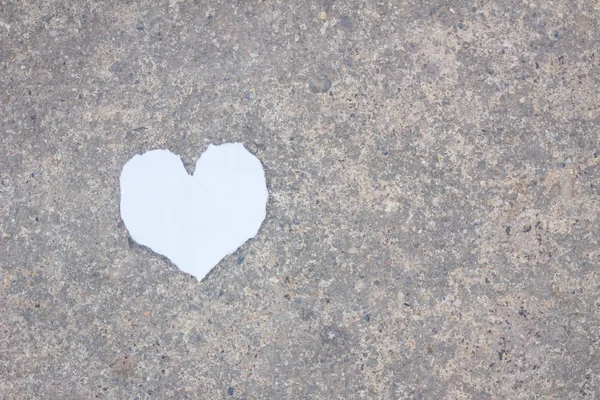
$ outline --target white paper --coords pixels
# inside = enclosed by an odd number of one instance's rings
[[[266,215],[266,207],[268,195],[263,167],[260,161],[239,143],[230,143],[217,146],[210,145],[197,161],[194,175],[190,176],[185,169],[180,158],[167,150],[154,150],[135,156],[125,164],[120,178],[121,198],[121,216],[133,240],[168,258],[182,270],[201,280],[223,257],[234,252],[249,239],[256,235]]]

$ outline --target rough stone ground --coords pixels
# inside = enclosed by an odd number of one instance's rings
[[[600,399],[600,8],[597,1],[299,1],[6,1],[0,2],[0,399],[174,398],[234,399]],[[122,166],[134,154],[165,147],[181,155],[189,170],[208,143],[242,141],[265,165],[270,192],[268,215],[259,235],[223,261],[201,283],[182,273],[168,261],[133,243],[120,220],[118,179]]]

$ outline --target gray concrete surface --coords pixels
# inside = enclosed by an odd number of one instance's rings
[[[331,1],[10,1],[0,1],[0,399],[170,399],[600,399],[600,84],[600,9],[596,1]],[[242,141],[265,165],[270,192],[268,215],[259,235],[223,261],[200,283],[164,259],[132,243],[120,219],[118,178],[123,165],[134,154],[165,147],[181,155],[189,169],[209,143]]]

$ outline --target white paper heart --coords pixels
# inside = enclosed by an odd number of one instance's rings
[[[239,143],[230,143],[217,146],[210,145],[197,161],[194,175],[190,176],[185,169],[180,158],[167,150],[154,150],[135,156],[124,165],[120,178],[121,198],[121,216],[133,240],[168,258],[182,270],[201,280],[223,257],[234,252],[248,240],[256,235],[266,215],[266,207],[268,195],[263,167],[260,161]]]

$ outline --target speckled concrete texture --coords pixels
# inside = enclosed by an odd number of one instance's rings
[[[309,1],[7,1],[0,3],[0,399],[595,399],[600,398],[600,9],[597,1]],[[221,262],[201,283],[181,272],[169,261],[132,242],[120,219],[118,178],[123,164],[135,154],[162,147],[181,155],[188,171],[209,143],[240,141],[264,163],[270,192],[267,218],[258,236]]]

